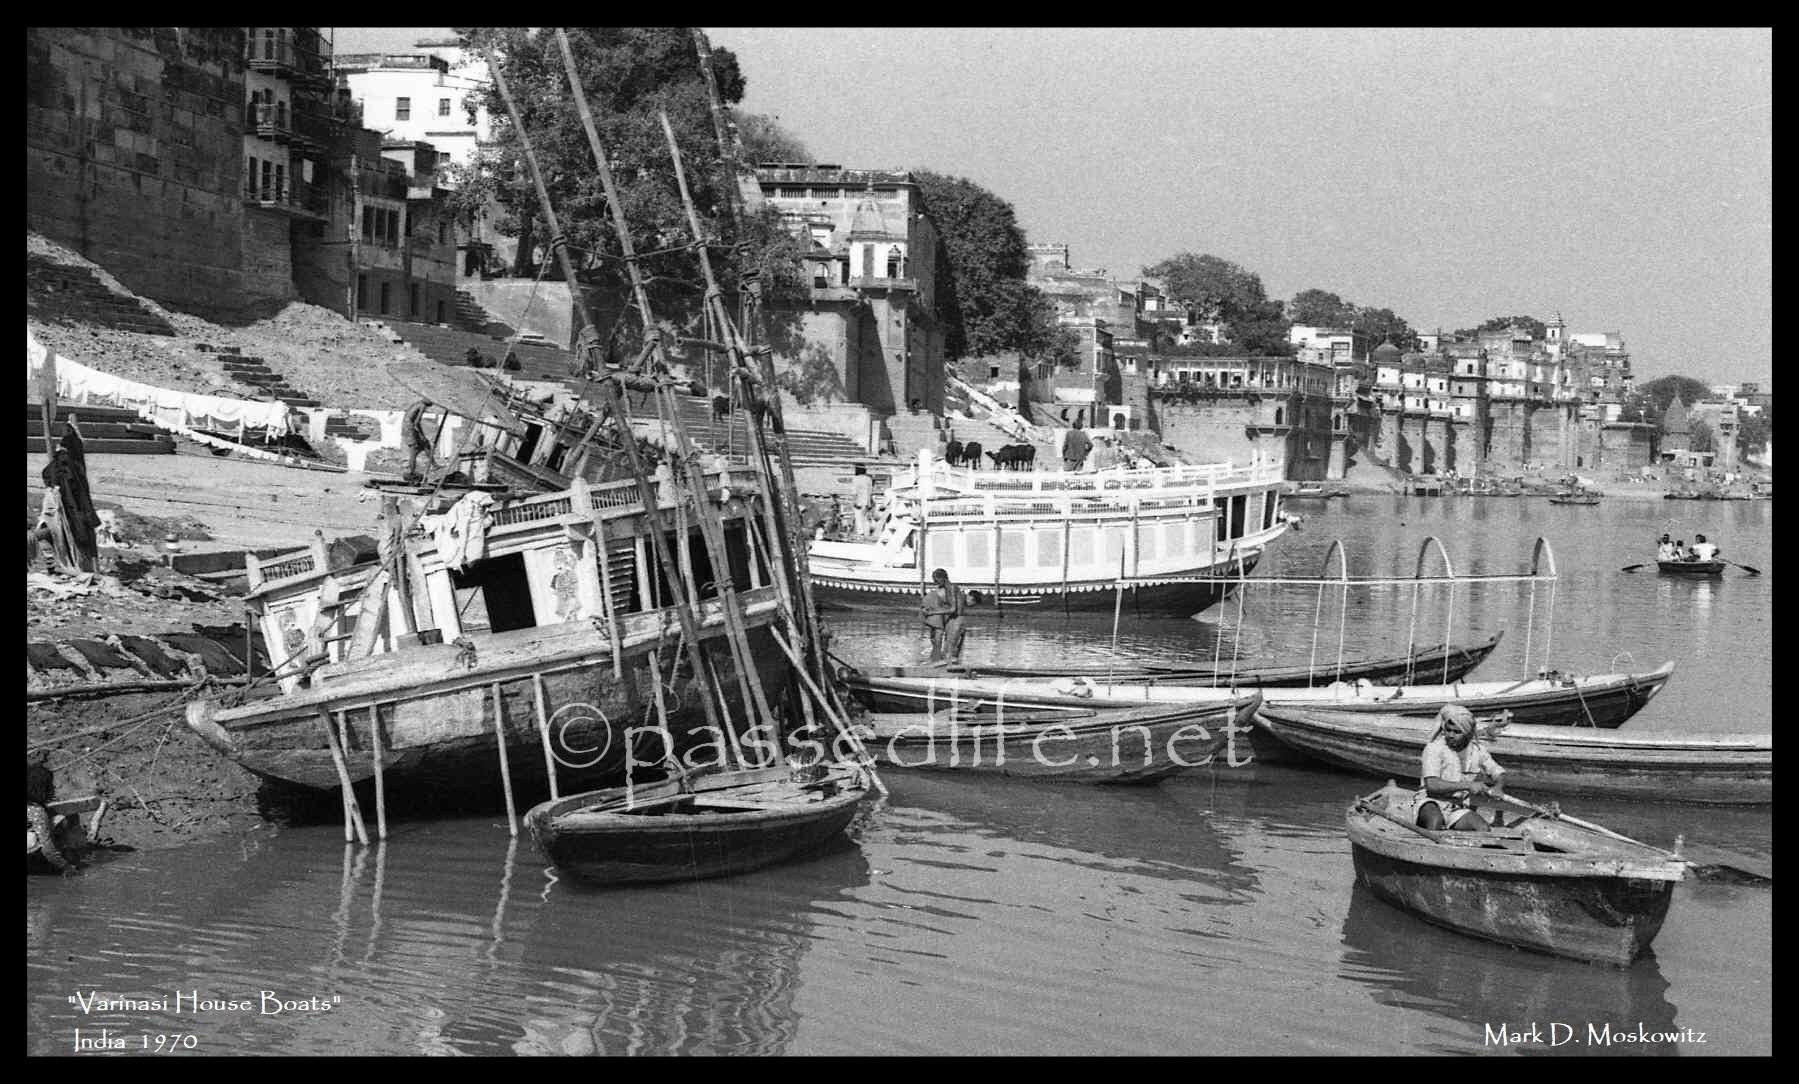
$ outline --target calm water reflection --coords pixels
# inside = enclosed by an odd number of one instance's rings
[[[1318,768],[1265,764],[1251,770],[1190,773],[1154,788],[1094,789],[889,772],[893,795],[856,825],[853,840],[808,862],[720,881],[612,892],[557,882],[527,842],[511,843],[498,817],[403,824],[385,848],[344,849],[336,826],[285,831],[176,851],[128,855],[74,880],[32,879],[27,888],[27,1051],[69,1053],[75,1032],[193,1034],[199,1053],[1002,1053],[1483,1052],[1486,1025],[1544,1023],[1705,1030],[1706,1045],[1610,1048],[1612,1053],[1771,1053],[1771,890],[1704,883],[1681,885],[1652,957],[1619,971],[1511,951],[1432,928],[1355,890],[1342,813],[1368,781]],[[1424,536],[1444,537],[1459,571],[1516,571],[1540,532],[1554,543],[1563,581],[1535,598],[1530,660],[1584,671],[1677,660],[1675,681],[1630,727],[1644,730],[1759,731],[1770,728],[1772,594],[1767,505],[1680,506],[1676,524],[1659,502],[1568,509],[1530,501],[1427,501],[1357,497],[1317,513],[1278,546],[1265,569],[1312,574],[1333,536],[1344,538],[1355,574],[1408,574]],[[1177,659],[1215,651],[1303,658],[1311,646],[1313,595],[1252,590],[1243,610],[1182,621],[1123,619],[1119,652]],[[1766,811],[1588,802],[1578,811],[1664,846],[1678,836],[1772,860],[1772,818]],[[1005,616],[976,624],[967,657],[1020,663],[1107,657],[1111,620]],[[1455,637],[1507,630],[1501,653],[1477,677],[1521,677],[1532,599],[1514,588],[1459,592],[1451,609]],[[1662,530],[1720,538],[1728,556],[1767,574],[1697,583],[1622,572]],[[69,995],[256,997],[266,989],[284,999],[341,998],[328,1013],[79,1011]],[[1410,592],[1354,592],[1346,618],[1359,655],[1403,650],[1412,613]],[[845,659],[890,662],[923,650],[921,629],[901,615],[833,623]],[[1416,638],[1440,639],[1448,598],[1421,600]]]

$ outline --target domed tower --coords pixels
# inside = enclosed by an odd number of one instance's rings
[[[858,205],[852,218],[850,233],[850,273],[852,279],[898,279],[906,276],[906,238],[904,233],[894,231],[887,222],[871,188]]]

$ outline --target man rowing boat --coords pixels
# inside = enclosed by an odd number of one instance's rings
[[[1476,725],[1472,712],[1462,705],[1448,704],[1437,715],[1438,727],[1423,750],[1421,774],[1423,785],[1414,798],[1415,823],[1426,829],[1477,832],[1489,831],[1489,823],[1471,805],[1472,798],[1482,795],[1503,796],[1503,771],[1475,738]]]

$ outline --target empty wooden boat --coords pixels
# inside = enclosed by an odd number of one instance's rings
[[[802,770],[786,766],[730,771],[632,788],[609,788],[544,803],[530,810],[525,820],[538,847],[560,872],[586,883],[612,885],[694,880],[742,873],[787,861],[829,842],[845,829],[870,791],[867,777],[856,765],[830,764]]]
[[[1358,802],[1348,811],[1347,824],[1357,878],[1383,900],[1437,924],[1478,937],[1536,951],[1594,962],[1627,965],[1647,950],[1663,924],[1675,885],[1687,875],[1688,864],[1649,845],[1546,816],[1532,816],[1486,833],[1425,830],[1411,821],[1411,791],[1391,784]]]
[[[1514,724],[1615,728],[1645,706],[1671,679],[1673,662],[1649,672],[1582,676],[1554,675],[1512,682],[1465,682],[1397,686],[1339,683],[1313,688],[1262,688],[1265,707],[1297,708],[1431,718],[1446,704],[1461,704],[1478,715],[1507,715]],[[852,691],[875,711],[934,713],[956,707],[1049,705],[1092,708],[1219,702],[1235,695],[1227,688],[1182,684],[1106,682],[1084,678],[1002,678],[917,667],[903,672],[877,669],[847,673],[845,679]]]
[[[1768,734],[1629,735],[1583,727],[1508,725],[1482,733],[1483,745],[1506,771],[1507,789],[1545,794],[1722,804],[1756,804],[1772,802],[1772,741]],[[1417,778],[1423,749],[1436,727],[1433,719],[1287,708],[1264,704],[1258,715],[1259,728],[1301,753],[1334,764],[1378,776]]]
[[[1233,765],[1248,757],[1246,739],[1261,697],[1254,693],[1218,703],[1109,709],[1039,707],[992,712],[870,715],[866,741],[869,751],[885,765],[904,768],[1091,783],[1149,783],[1188,768],[1219,762],[1221,752]],[[1241,748],[1239,755],[1226,752],[1233,740]]]
[[[1493,653],[1503,636],[1502,632],[1481,643],[1468,645],[1434,645],[1400,656],[1345,661],[1339,666],[1333,661],[1307,665],[1278,665],[1262,666],[1201,663],[1190,665],[1175,663],[1063,664],[1052,667],[991,666],[962,667],[951,672],[973,677],[1034,678],[1049,680],[1076,676],[1117,682],[1200,685],[1231,685],[1260,689],[1323,686],[1336,681],[1368,681],[1381,685],[1459,681]],[[946,671],[924,667],[874,668],[869,673],[922,677],[942,676]]]

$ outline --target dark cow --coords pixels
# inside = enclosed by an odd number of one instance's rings
[[[1009,470],[1030,470],[1034,463],[1035,447],[1028,444],[1010,444],[1002,447],[998,452],[987,453],[988,458],[993,459],[996,469]]]
[[[944,452],[944,461],[951,466],[957,466],[961,465],[964,453],[964,447],[960,441],[953,439],[947,442]]]
[[[982,464],[983,448],[981,442],[968,442],[962,445],[962,464],[974,469],[980,468]]]

